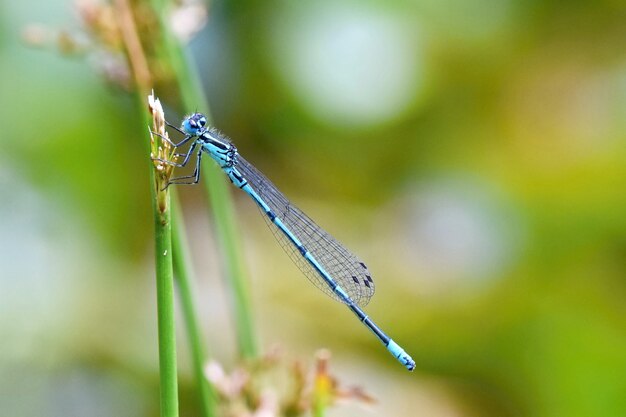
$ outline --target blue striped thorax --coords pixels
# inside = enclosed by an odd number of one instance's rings
[[[210,156],[218,163],[221,168],[226,168],[231,167],[236,163],[237,153],[237,148],[222,134],[216,128],[207,128],[207,119],[202,113],[194,113],[183,120],[181,127],[186,134],[198,137],[197,141]]]

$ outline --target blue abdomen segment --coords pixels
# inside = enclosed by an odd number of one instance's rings
[[[415,363],[411,356],[404,351],[397,343],[390,339],[386,347],[389,352],[402,364],[410,371],[413,371],[415,368]]]
[[[365,312],[353,303],[348,306],[359,319],[381,342],[394,357],[410,371],[413,371],[415,367],[415,363],[411,357],[395,342],[380,329],[369,317]]]

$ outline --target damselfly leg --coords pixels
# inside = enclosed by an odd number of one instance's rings
[[[191,185],[199,183],[200,174],[202,153],[204,153],[201,146],[197,152],[197,156],[196,165],[193,174],[190,175],[173,178],[169,180],[165,188],[172,184],[183,185]],[[187,154],[184,162],[183,160],[182,166],[187,163],[191,154],[198,143],[194,143]],[[190,182],[188,181],[179,181],[184,180],[194,178],[194,180]]]

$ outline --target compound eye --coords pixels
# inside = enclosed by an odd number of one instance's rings
[[[198,120],[198,125],[199,123],[200,127],[204,127],[206,125],[206,121],[207,122],[205,117],[202,117]]]

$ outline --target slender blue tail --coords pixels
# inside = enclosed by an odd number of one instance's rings
[[[413,371],[415,367],[415,363],[411,356],[405,352],[405,350],[384,333],[358,306],[351,302],[348,306],[365,326],[376,336],[393,356],[410,371]]]

